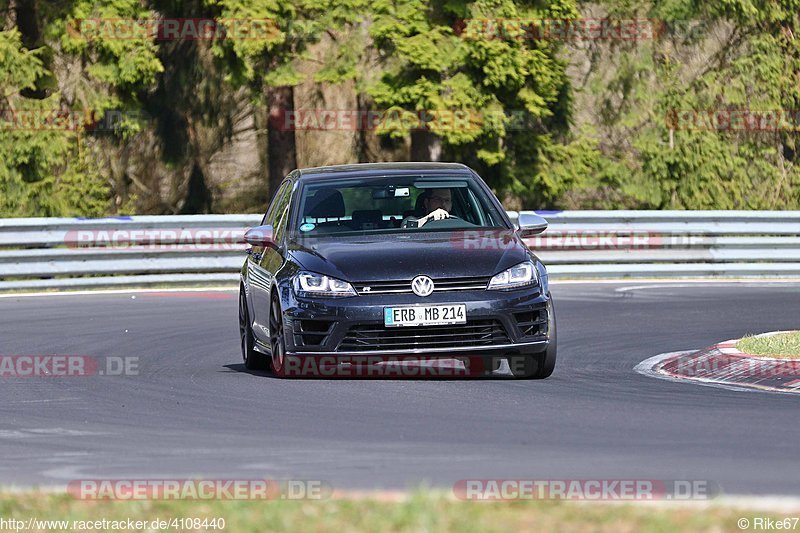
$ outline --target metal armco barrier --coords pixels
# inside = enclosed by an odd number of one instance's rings
[[[800,211],[540,211],[551,225],[546,232],[527,241],[530,247],[546,263],[552,278],[755,277],[800,277]],[[0,290],[12,290],[125,286],[224,285],[236,284],[247,246],[241,240],[245,230],[260,223],[261,215],[191,215],[187,216],[143,216],[90,219],[56,218],[0,219]],[[508,213],[516,221],[517,212]]]

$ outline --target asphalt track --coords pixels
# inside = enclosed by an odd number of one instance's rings
[[[800,324],[800,284],[587,284],[553,285],[559,324],[559,361],[554,375],[546,381],[480,380],[283,380],[246,372],[240,363],[236,292],[69,295],[0,298],[0,354],[77,354],[101,357],[139,357],[139,375],[47,378],[0,378],[0,484],[7,486],[62,486],[75,479],[182,478],[247,479],[268,478],[325,480],[338,489],[405,489],[423,484],[447,489],[460,479],[618,479],[709,480],[719,484],[726,495],[800,495],[800,397],[760,392],[740,392],[648,378],[633,371],[637,363],[659,353],[698,348],[748,333],[797,328]]]

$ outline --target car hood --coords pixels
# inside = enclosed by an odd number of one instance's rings
[[[299,242],[292,242],[290,249],[293,258],[302,268],[348,281],[409,280],[418,275],[425,275],[436,278],[491,276],[533,257],[524,243],[510,230],[482,230],[378,235],[347,237],[334,235],[323,238],[304,238]]]

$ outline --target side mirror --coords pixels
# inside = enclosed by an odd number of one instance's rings
[[[244,235],[245,242],[253,246],[262,247],[268,247],[275,246],[274,235],[274,231],[272,225],[264,225],[249,229]]]
[[[521,238],[527,238],[544,232],[548,226],[548,222],[541,216],[531,213],[520,212],[518,219],[518,233]]]

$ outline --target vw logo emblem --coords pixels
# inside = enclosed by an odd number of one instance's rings
[[[412,281],[412,290],[417,296],[424,297],[429,295],[433,292],[434,284],[431,278],[427,276],[416,276]]]

